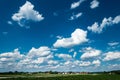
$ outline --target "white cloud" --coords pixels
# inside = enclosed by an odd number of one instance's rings
[[[56,57],[57,55],[60,59],[61,58],[65,60],[69,60],[72,59],[72,56],[68,54],[56,54]]]
[[[46,63],[53,58],[53,55],[50,48],[46,46],[42,46],[38,48],[34,48],[34,47],[30,50],[29,51],[26,55],[26,57],[22,60],[20,61],[18,65],[24,65],[22,66],[27,65],[32,65],[36,64],[39,65],[45,63]]]
[[[55,36],[57,37],[55,38],[62,39],[62,36]]]
[[[99,7],[99,2],[97,0],[93,0],[90,4],[90,8],[93,9]]]
[[[47,56],[51,53],[50,48],[49,48],[46,46],[42,46],[37,49],[33,47],[28,53],[28,57],[32,58],[35,57],[42,57]]]
[[[114,63],[116,64],[110,64],[107,66],[109,70],[116,70],[114,69],[119,70],[120,70],[120,64]]]
[[[87,61],[81,61],[79,65],[81,67],[90,66],[91,64],[91,62]]]
[[[110,16],[107,20],[107,18],[104,18],[101,24],[99,26],[98,22],[95,22],[92,26],[88,26],[88,30],[89,30],[95,33],[101,33],[106,26],[112,25],[111,20],[112,22],[112,18]]]
[[[0,55],[0,71],[1,69],[3,70],[10,71],[8,70],[15,71],[31,71],[29,70],[34,71],[40,71],[38,70],[45,71],[53,70],[58,71],[76,71],[81,70],[81,71],[85,70],[85,71],[93,69],[98,70],[98,66],[102,67],[101,66],[101,61],[97,59],[98,57],[95,59],[97,60],[89,61],[87,60],[83,61],[82,59],[82,61],[75,58],[73,57],[75,57],[77,53],[76,53],[74,49],[74,53],[73,55],[67,54],[60,54],[52,52],[53,51],[52,48],[50,48],[46,46],[42,46],[38,48],[34,48],[30,49],[26,54],[19,53],[21,52],[17,49],[13,50],[15,51],[2,53]],[[90,47],[89,47],[82,50],[84,53],[87,52],[92,53],[92,51],[96,53],[96,49],[94,49]],[[119,56],[119,58],[114,58],[115,59],[120,59],[119,52],[119,53],[112,55],[112,57],[117,56]],[[105,56],[106,58],[108,54],[106,52]],[[109,58],[113,60],[113,59],[113,58],[107,57]],[[90,57],[91,59],[91,56]],[[88,57],[87,58],[88,60]]]
[[[9,58],[2,57],[1,56],[0,61],[4,62],[2,61],[12,61],[13,59],[14,58]]]
[[[73,20],[77,19],[82,16],[83,13],[79,12],[81,13],[74,14],[71,16],[69,20]]]
[[[39,57],[39,58],[32,60],[31,63],[36,64],[40,64],[44,63],[46,58],[44,57]]]
[[[120,15],[119,15],[115,17],[113,21],[113,24],[117,24],[120,23]]]
[[[40,21],[44,19],[44,16],[43,18],[41,13],[40,15],[39,12],[35,10],[34,9],[34,5],[32,4],[28,1],[26,1],[26,3],[22,6],[21,6],[19,11],[18,12],[18,13],[13,14],[12,19],[17,22],[19,22],[17,23],[21,26],[26,26],[24,25],[28,22],[27,21],[31,20],[32,21],[36,21],[34,22]]]
[[[88,26],[87,29],[91,31],[96,33],[100,33],[101,32],[101,28],[99,28],[99,26],[97,22],[95,22],[92,26]]]
[[[23,55],[21,55],[19,51],[17,50],[19,49],[15,49],[13,52],[9,52],[1,53],[0,56],[0,61],[13,61],[21,59],[25,56]]]
[[[54,58],[53,54],[52,53],[47,56],[46,55],[46,59],[50,59]]]
[[[71,37],[67,38],[58,39],[53,45],[55,47],[64,47],[65,48],[70,47],[81,44],[88,41],[87,36],[87,31],[85,31],[81,29],[76,29],[71,35]]]
[[[74,65],[72,61],[72,56],[68,54],[56,54],[55,52],[53,56],[53,54],[52,49],[46,46],[42,46],[38,48],[33,48],[29,50],[30,51],[23,55],[19,53],[21,52],[18,51],[18,49],[16,49],[12,52],[1,53],[0,56],[0,68],[3,70],[10,71],[8,70],[15,71],[31,71],[29,70],[36,71],[36,70],[39,71],[37,70],[45,71],[47,70],[48,71],[52,69],[57,70],[55,71],[67,70],[65,69],[70,70],[68,69],[74,67]],[[59,58],[62,60],[56,60],[55,57],[55,54]],[[72,63],[72,66],[70,66],[64,65],[69,63],[67,62],[68,60],[71,65]]]
[[[24,59],[25,55],[19,53],[21,52],[17,49],[13,50],[15,51],[2,53],[0,55],[0,63],[1,67],[0,68],[4,70],[6,69],[11,70],[15,70],[16,68],[17,63],[21,60]]]
[[[73,65],[79,65],[81,61],[77,60],[73,60],[75,61],[71,63],[75,64]]]
[[[52,60],[48,61],[48,64],[53,65],[54,64],[58,64],[58,62],[59,61]]]
[[[71,60],[64,62],[64,66],[67,66],[67,68],[71,68],[84,67],[88,67],[93,64],[89,61],[78,61],[80,60],[69,61]]]
[[[108,45],[111,46],[115,46],[119,44],[119,42],[109,42]]]
[[[29,51],[25,56],[25,58],[21,60],[20,59],[20,63],[19,61],[17,65],[18,68],[23,68],[25,69],[34,68],[32,69],[37,68],[38,69],[42,67],[40,66],[47,66],[47,64],[55,64],[55,61],[52,62],[52,60],[54,57],[52,51],[53,50],[46,46],[42,46],[38,48],[34,48],[34,47],[30,50]]]
[[[8,72],[11,68],[12,72],[14,70],[25,70],[23,69],[28,70],[30,70],[30,68],[32,69],[36,69],[36,68],[38,69],[42,67],[40,66],[47,66],[47,64],[57,64],[57,61],[53,60],[54,57],[51,51],[51,49],[46,46],[41,46],[41,47],[37,49],[33,48],[27,53],[23,55],[24,54],[19,53],[21,52],[17,50],[19,49],[15,49],[13,52],[9,52],[1,53],[0,56],[0,62],[1,68],[5,70],[9,69]]]
[[[11,25],[14,24],[10,21],[6,22]]]
[[[105,53],[105,57],[104,57],[103,61],[107,61],[120,59],[120,52],[107,52],[109,53]]]
[[[89,61],[80,61],[78,60],[70,61],[71,60],[67,61],[63,64],[66,66],[68,66],[72,67],[72,66],[76,68],[79,67],[85,67],[86,65],[86,67],[91,65],[91,62]]]
[[[73,57],[74,59],[76,57],[77,53],[78,52],[74,52]]]
[[[71,4],[71,9],[75,9],[75,8],[79,7],[82,2],[87,1],[85,0],[80,0],[77,2],[75,2]]]
[[[101,63],[100,60],[95,60],[91,63],[94,64],[96,66],[100,66]]]
[[[68,51],[69,52],[73,52],[75,50],[73,48]]]
[[[98,24],[98,22],[95,22],[92,26],[88,26],[87,29],[95,33],[102,33],[103,29],[109,26],[113,26],[112,25],[120,23],[120,15],[116,16],[113,20],[112,17],[106,18],[103,19],[101,24]]]
[[[90,48],[92,47],[88,47],[83,50],[84,53],[81,55],[81,59],[85,59],[92,58],[99,56],[101,53],[101,51],[96,49]]]
[[[65,65],[69,65],[73,63],[71,61],[67,61],[63,64]]]

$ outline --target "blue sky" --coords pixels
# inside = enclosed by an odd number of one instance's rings
[[[50,70],[57,71],[101,71],[116,70],[120,69],[120,9],[119,0],[104,0],[106,1],[98,0],[58,0],[50,0],[52,1],[46,0],[15,0],[12,2],[9,0],[0,0],[0,10],[1,8],[0,22],[0,72],[11,71],[46,71]]]

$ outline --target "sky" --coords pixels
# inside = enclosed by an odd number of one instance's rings
[[[27,72],[42,71],[71,71],[78,72],[87,71],[91,72],[98,71],[103,71],[120,70],[120,9],[119,0],[13,0],[11,3],[11,0],[0,0],[0,57],[0,72],[15,71],[23,71]]]

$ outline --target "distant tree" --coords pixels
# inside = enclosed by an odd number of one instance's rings
[[[13,73],[17,74],[20,72],[16,71]]]

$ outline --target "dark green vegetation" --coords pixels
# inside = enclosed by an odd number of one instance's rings
[[[4,80],[120,80],[120,75],[108,75],[105,74],[101,75],[71,75],[61,76],[47,77],[29,77],[31,76],[27,77],[21,77],[11,78],[1,79]],[[59,75],[59,74],[58,73],[58,75]]]
[[[36,72],[32,73],[24,72],[16,72],[18,71],[14,72],[0,73],[0,80],[120,80],[120,72],[118,69],[117,71],[113,71],[105,72],[106,71],[102,72],[96,72],[88,73],[84,72],[83,74],[83,72],[79,73],[75,72],[69,72],[66,74],[62,74],[65,72],[54,72],[50,71],[46,72]]]

